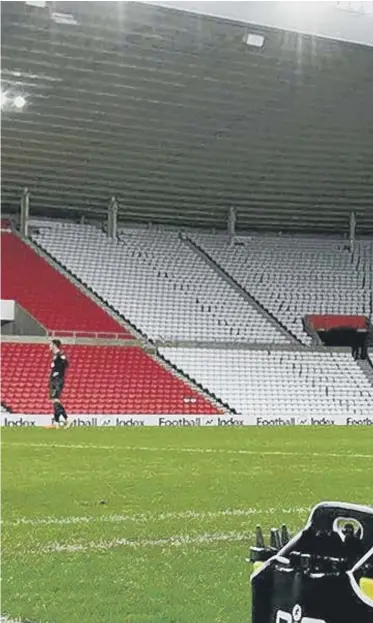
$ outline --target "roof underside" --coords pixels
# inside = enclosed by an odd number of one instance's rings
[[[355,211],[358,233],[373,233],[373,49],[360,46],[267,29],[135,3],[89,2],[55,2],[43,9],[16,2],[2,3],[2,89],[10,94],[22,93],[28,101],[23,110],[4,110],[2,116],[2,196],[4,212],[17,209],[22,187],[31,189],[31,214],[60,216],[105,212],[111,195],[117,196],[122,220],[190,226],[225,227],[229,206],[237,206],[237,228],[292,231],[347,232],[350,211]],[[266,35],[263,49],[251,48],[243,42],[249,31]],[[55,23],[51,11],[73,14],[77,24]]]

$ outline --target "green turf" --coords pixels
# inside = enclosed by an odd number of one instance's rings
[[[287,428],[265,429],[247,427],[240,429],[147,429],[2,430],[2,556],[3,568],[2,613],[34,622],[56,623],[242,623],[250,621],[249,567],[244,562],[256,523],[261,523],[266,530],[285,521],[293,531],[301,527],[308,515],[308,508],[324,499],[373,504],[373,431],[368,428]],[[52,516],[60,523],[36,523]],[[247,512],[222,514],[226,509]],[[68,545],[75,546],[75,551],[65,551]]]

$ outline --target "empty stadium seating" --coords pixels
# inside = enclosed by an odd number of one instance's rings
[[[88,297],[79,290],[67,279],[51,266],[32,249],[12,233],[1,233],[2,254],[1,267],[2,298],[16,301],[47,329],[68,333],[74,331],[80,333],[98,332],[107,334],[114,333],[120,333],[122,337],[132,337],[126,330]]]
[[[127,347],[87,346],[66,346],[65,351],[70,361],[63,398],[68,412],[74,414],[179,414],[191,415],[219,413],[214,405],[138,348]],[[52,413],[48,393],[48,381],[50,369],[50,353],[45,345],[29,344],[3,343],[1,368],[2,378],[2,400],[9,405],[14,413],[31,414]]]
[[[34,237],[35,241],[110,305],[128,319],[150,338],[162,340],[212,340],[236,342],[248,341],[256,343],[275,342],[285,343],[290,340],[239,294],[204,261],[180,239],[177,233],[148,230],[122,230],[119,241],[110,239],[102,232],[92,226],[83,226],[65,223],[42,228]]]
[[[239,245],[229,246],[227,236],[217,235],[194,234],[190,237],[219,265],[229,274],[267,310],[304,343],[309,344],[311,339],[304,330],[302,321],[305,315],[316,313],[371,315],[373,307],[372,301],[373,283],[373,240],[362,240],[356,243],[355,252],[351,254],[342,239],[326,238],[263,236],[240,237]]]
[[[160,352],[167,359],[213,393],[238,413],[266,418],[300,416],[323,416],[330,418],[340,415],[347,416],[372,416],[373,388],[368,379],[349,353],[279,350],[269,352],[265,350],[232,350],[169,348],[163,348]]]
[[[62,223],[45,223],[34,236],[36,242],[111,306],[127,318],[152,339],[230,342],[230,348],[161,348],[159,353],[237,413],[265,418],[299,416],[372,416],[373,390],[368,374],[346,353],[287,347],[287,336],[256,309],[174,232],[127,228],[119,231],[119,240],[112,240],[96,227]],[[311,342],[302,325],[303,316],[310,313],[369,314],[371,309],[373,248],[371,241],[359,241],[353,255],[337,240],[256,236],[242,239],[242,246],[229,247],[225,236],[194,234],[190,237],[263,306],[304,343]],[[71,364],[64,398],[70,413],[118,413],[208,414],[217,412],[217,408],[138,348],[75,346],[66,348]],[[116,323],[26,245],[10,234],[1,234],[5,241],[5,261],[2,266],[7,297],[16,299],[49,328],[79,331],[111,331],[105,322]],[[18,413],[51,413],[47,387],[49,357],[44,346],[3,344],[3,398]],[[243,343],[278,342],[277,348],[235,348]],[[31,368],[17,368],[17,359],[35,362]],[[78,295],[84,302],[77,305]]]

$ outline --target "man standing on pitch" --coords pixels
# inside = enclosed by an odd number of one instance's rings
[[[69,423],[65,409],[60,399],[64,385],[65,373],[68,366],[68,361],[66,356],[62,350],[62,345],[60,339],[53,339],[50,345],[50,349],[53,354],[52,364],[51,364],[50,387],[50,398],[53,404],[54,412],[54,424],[56,428],[59,426],[59,421],[61,416],[64,418],[66,427],[70,427],[71,423]]]

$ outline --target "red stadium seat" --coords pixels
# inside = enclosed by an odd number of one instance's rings
[[[1,268],[2,298],[16,301],[48,330],[68,332],[90,332],[120,333],[125,338],[132,338],[131,334],[61,274],[24,242],[11,233],[3,232],[1,236],[2,255]]]
[[[119,346],[66,346],[65,350],[69,360],[69,365],[63,397],[67,411],[71,414],[178,414],[184,415],[216,414],[220,411],[211,403],[138,348]],[[50,355],[46,346],[38,344],[3,343],[1,368],[2,378],[2,398],[12,409],[15,413],[30,414],[39,414],[52,413],[48,395],[48,379],[50,368]],[[193,402],[184,400],[192,398]]]

